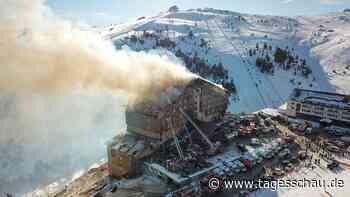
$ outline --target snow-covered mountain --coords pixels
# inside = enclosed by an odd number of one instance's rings
[[[113,42],[119,51],[126,46],[135,51],[145,51],[156,49],[155,53],[161,53],[178,57],[188,69],[199,74],[208,79],[224,85],[231,93],[229,110],[233,112],[252,112],[268,107],[277,107],[284,103],[293,89],[299,87],[318,90],[335,91],[343,93],[350,93],[350,26],[350,12],[341,12],[315,16],[288,18],[290,17],[252,15],[206,8],[179,11],[175,9],[152,17],[140,17],[135,21],[111,26],[98,30],[102,37]],[[109,101],[110,97],[102,92],[99,97],[82,95],[85,102],[81,102],[81,94],[73,95],[67,98],[69,105],[55,105],[55,109],[59,112],[56,116],[66,116],[67,112],[71,114],[85,114],[76,120],[57,122],[54,118],[56,127],[53,131],[49,126],[45,132],[58,133],[66,129],[69,134],[60,140],[53,139],[61,151],[51,161],[44,154],[37,157],[46,159],[38,162],[29,155],[21,156],[24,149],[37,151],[42,145],[16,146],[11,143],[2,147],[5,158],[0,166],[7,169],[0,174],[8,177],[13,172],[18,172],[18,177],[4,180],[0,188],[6,188],[9,192],[14,191],[20,192],[32,189],[33,185],[40,183],[45,184],[61,177],[63,170],[65,178],[46,187],[47,191],[58,190],[65,185],[70,177],[69,173],[79,170],[96,159],[105,155],[105,146],[102,142],[113,134],[114,130],[123,130],[124,115],[114,101]],[[108,103],[108,109],[117,109],[118,112],[106,110],[90,103]],[[37,107],[36,113],[31,112],[31,116],[43,119],[37,114],[44,114],[45,108]],[[35,170],[28,170],[21,166],[29,167],[35,165]],[[19,166],[23,168],[28,174],[17,170]],[[16,166],[10,160],[20,161]],[[65,125],[75,125],[67,130]],[[62,139],[68,146],[61,146]],[[96,120],[94,115],[97,111],[99,116]],[[49,168],[50,176],[44,174]],[[90,142],[89,147],[85,147],[86,141]],[[56,155],[50,148],[50,154]],[[7,150],[12,150],[12,156]],[[94,121],[100,123],[95,126]],[[57,157],[61,162],[56,162]],[[81,132],[85,137],[81,138]],[[58,165],[46,165],[54,163]],[[74,108],[70,107],[73,102]],[[81,152],[82,148],[87,151]]]
[[[350,12],[344,12],[332,13],[320,16],[290,18],[286,17],[241,14],[234,12],[207,8],[203,9],[167,12],[151,17],[140,17],[137,21],[107,27],[100,32],[105,39],[111,39],[119,50],[124,44],[137,51],[163,48],[169,51],[181,59],[190,70],[223,85],[231,90],[231,100],[230,111],[237,112],[249,112],[268,107],[277,107],[284,103],[292,90],[297,87],[311,89],[350,93],[350,39]],[[277,50],[282,51],[282,61],[275,58]],[[263,61],[262,65],[257,66],[258,59]]]

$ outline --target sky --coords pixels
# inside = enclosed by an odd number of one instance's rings
[[[201,8],[208,7],[212,8],[225,9],[240,12],[254,14],[280,15],[285,16],[312,15],[322,14],[328,12],[341,11],[346,8],[350,8],[350,0],[242,0],[159,0],[73,0],[47,0],[46,3],[55,13],[67,19],[91,25],[102,26],[118,23],[136,18],[142,16],[151,16],[156,15],[162,11],[166,11],[171,5],[177,5],[180,9]]]

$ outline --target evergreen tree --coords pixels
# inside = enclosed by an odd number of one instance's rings
[[[274,57],[275,62],[280,64],[284,64],[287,58],[287,52],[284,50],[278,47],[275,52]]]
[[[267,50],[268,47],[266,41],[263,46],[264,50]]]

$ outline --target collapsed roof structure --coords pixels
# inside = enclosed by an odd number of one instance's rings
[[[177,134],[180,130],[184,128],[186,121],[189,121],[184,113],[191,117],[192,119],[204,122],[209,122],[221,119],[225,112],[228,105],[228,97],[224,88],[216,84],[199,77],[192,80],[187,84],[183,86],[171,87],[150,100],[141,102],[128,107],[126,111],[126,122],[128,132],[134,133],[156,139],[164,141],[166,140],[174,134]]]
[[[196,77],[186,84],[179,86],[170,87],[163,91],[158,93],[151,98],[128,106],[125,113],[127,128],[127,134],[116,138],[107,147],[110,174],[115,177],[122,177],[135,175],[141,169],[140,165],[156,151],[166,142],[171,138],[174,139],[179,156],[183,159],[183,154],[179,142],[178,135],[186,129],[186,123],[188,122],[192,124],[210,147],[210,151],[216,151],[216,146],[208,138],[205,134],[197,125],[197,123],[207,123],[220,120],[224,117],[229,100],[226,90],[221,86],[199,77]]]

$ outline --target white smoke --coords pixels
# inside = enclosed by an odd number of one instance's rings
[[[84,169],[99,160],[105,157],[106,151],[105,142],[115,135],[125,130],[123,109],[120,105],[126,102],[123,98],[118,98],[105,91],[89,92],[76,90],[75,92],[61,96],[21,95],[3,96],[0,100],[1,109],[0,116],[0,192],[11,192],[17,194],[30,191],[37,187],[45,185],[63,178],[69,178],[78,170]]]
[[[38,186],[73,173],[77,168],[86,167],[105,155],[105,141],[124,129],[124,121],[122,105],[126,103],[126,98],[119,95],[127,95],[127,98],[140,99],[150,96],[156,91],[165,89],[172,85],[184,83],[194,76],[181,65],[173,63],[158,55],[125,51],[115,51],[113,44],[102,39],[94,33],[81,31],[68,22],[54,15],[46,5],[44,0],[0,0],[0,179],[0,192],[23,192],[28,191]]]
[[[194,76],[184,67],[165,60],[159,56],[142,53],[120,51],[116,52],[112,43],[92,33],[84,32],[74,28],[71,24],[54,16],[44,5],[42,0],[0,0],[0,61],[1,65],[0,80],[0,89],[10,91],[40,92],[38,93],[69,91],[74,87],[93,88],[102,88],[112,90],[120,89],[137,97],[147,96],[157,90],[162,89],[176,83],[183,83]]]

